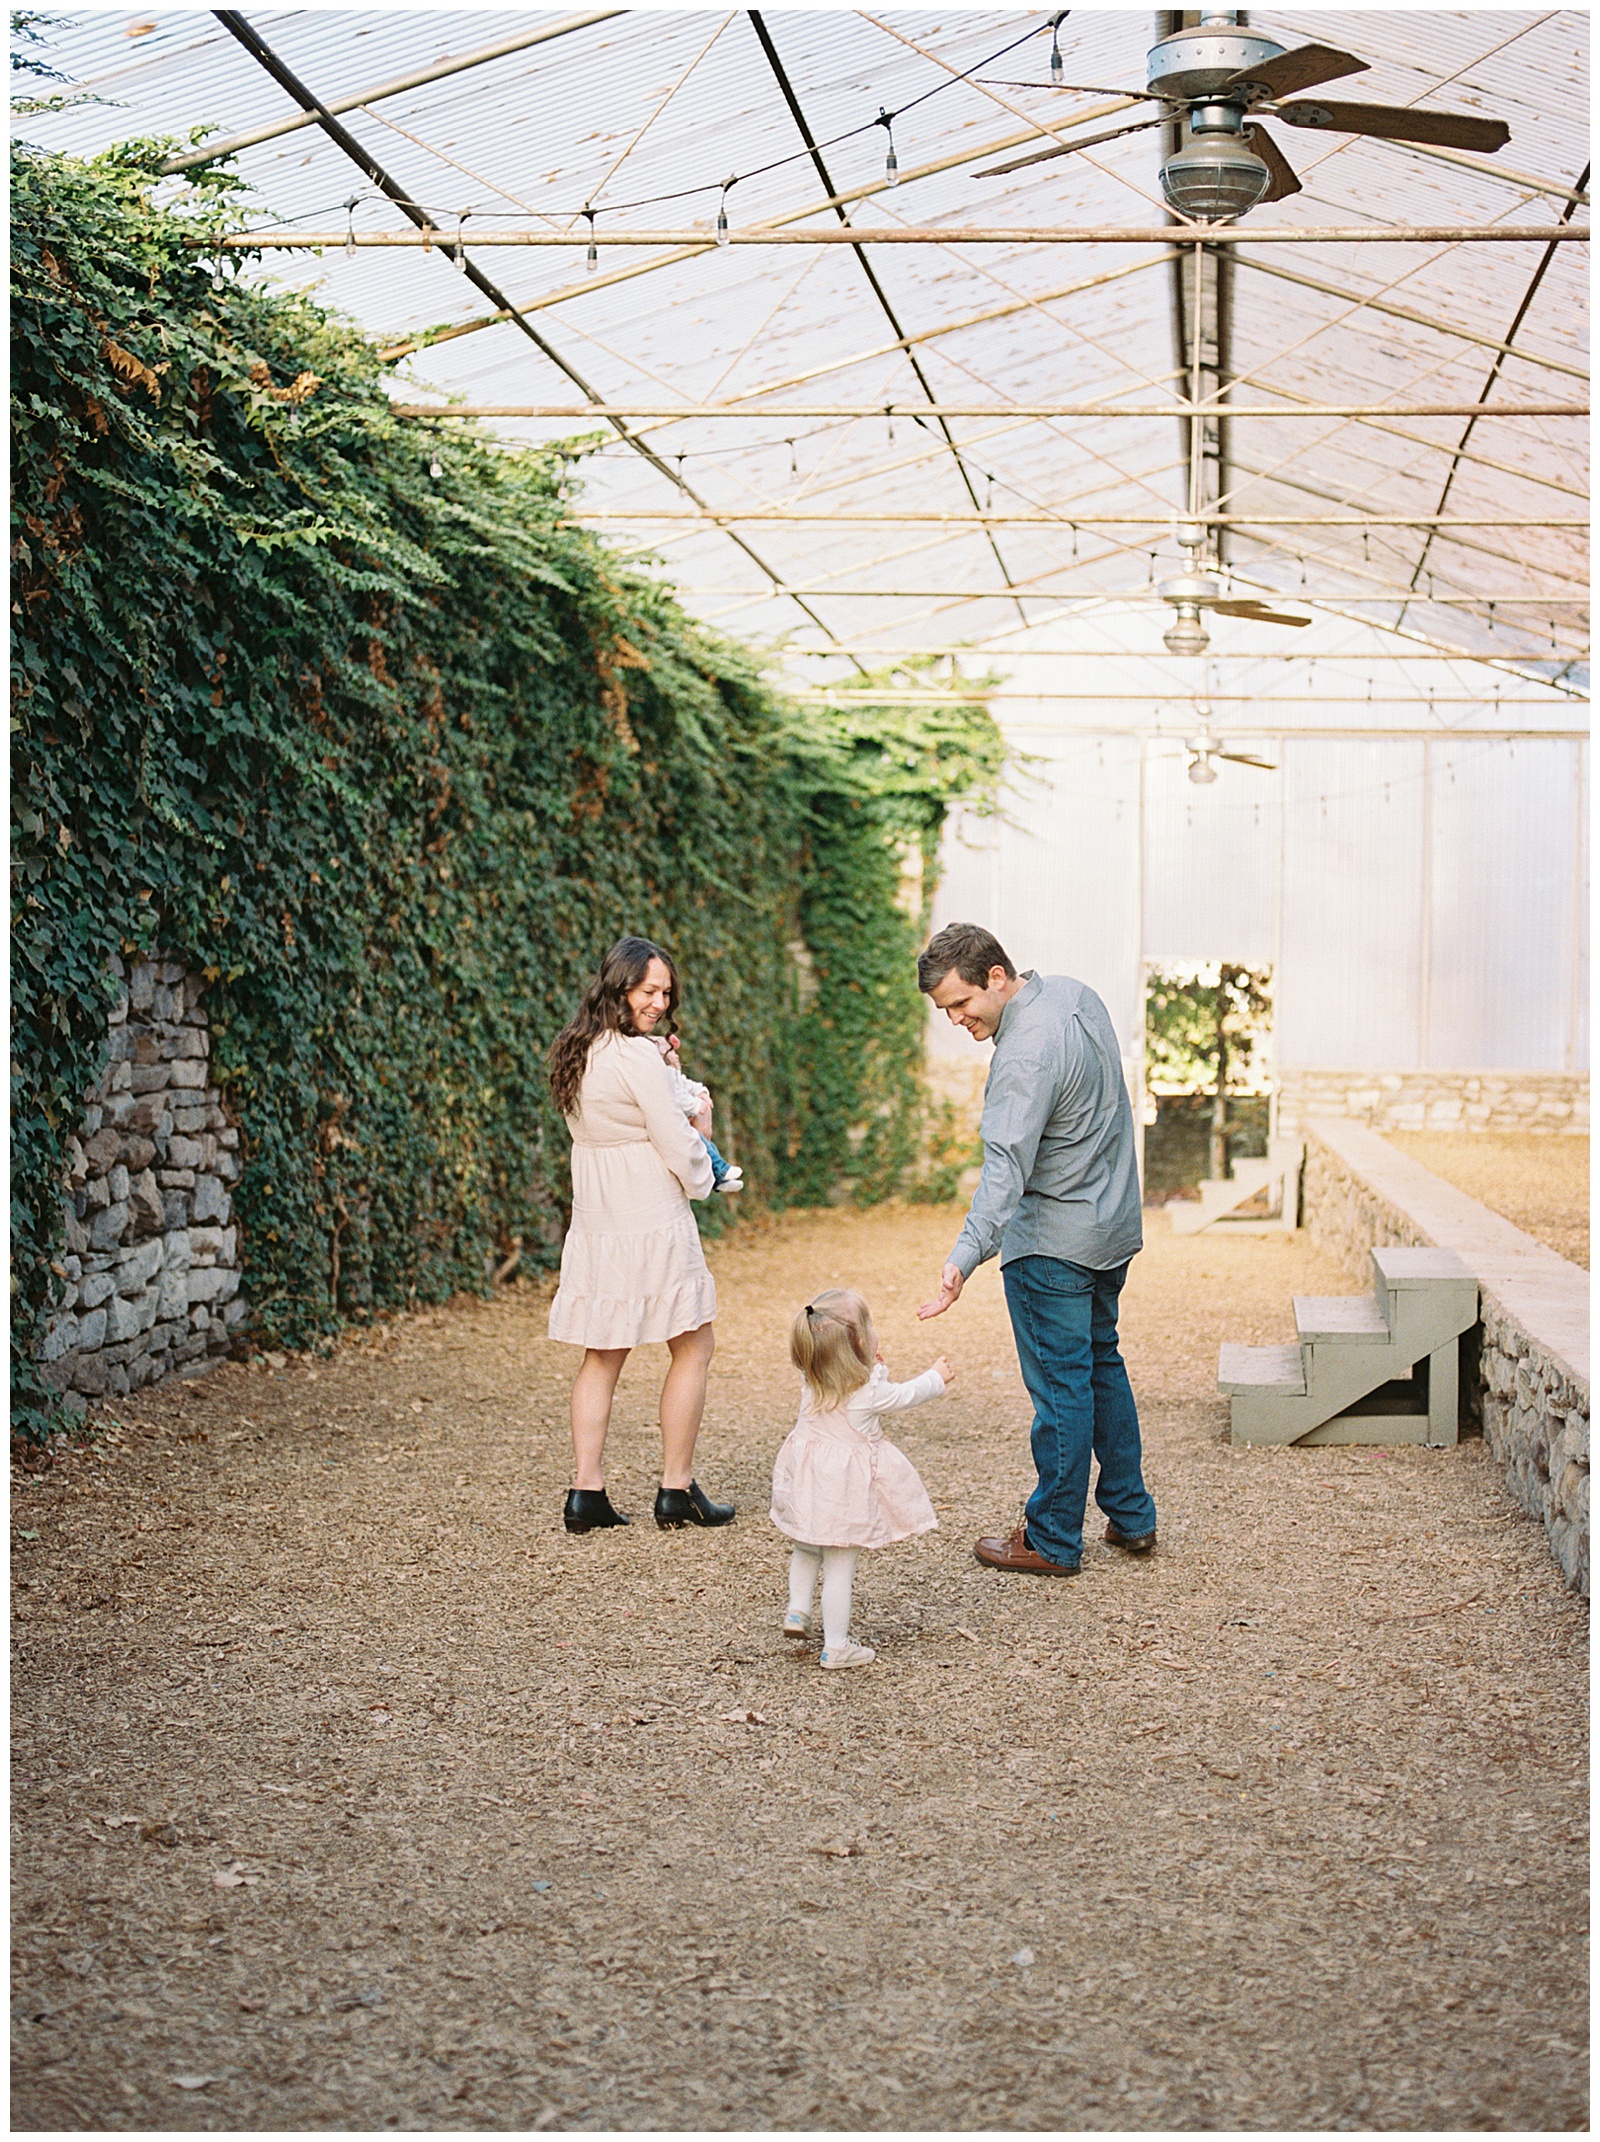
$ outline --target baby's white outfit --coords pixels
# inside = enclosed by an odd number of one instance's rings
[[[907,1456],[884,1435],[880,1417],[945,1395],[943,1379],[933,1368],[907,1383],[893,1383],[879,1362],[866,1383],[840,1406],[822,1409],[803,1379],[800,1413],[774,1464],[771,1521],[790,1539],[806,1546],[876,1548],[937,1529],[938,1521],[923,1483]]]
[[[710,1098],[709,1089],[703,1084],[688,1077],[680,1070],[663,1060],[672,1089],[674,1105],[692,1119]]]

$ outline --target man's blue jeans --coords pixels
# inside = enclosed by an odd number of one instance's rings
[[[1095,1493],[1100,1510],[1125,1534],[1134,1538],[1156,1530],[1156,1507],[1143,1481],[1138,1413],[1118,1345],[1117,1310],[1128,1265],[1101,1272],[1061,1259],[1032,1255],[1005,1264],[1002,1276],[1024,1382],[1036,1410],[1030,1440],[1039,1483],[1025,1506],[1028,1543],[1050,1562],[1074,1567],[1081,1559],[1091,1453],[1100,1467]]]

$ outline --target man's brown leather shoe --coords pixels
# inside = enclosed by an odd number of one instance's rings
[[[1018,1525],[1008,1537],[990,1536],[982,1537],[975,1544],[975,1557],[985,1566],[1008,1572],[1060,1577],[1076,1576],[1080,1565],[1062,1565],[1050,1562],[1031,1548],[1026,1539],[1025,1525]]]
[[[1126,1535],[1113,1523],[1109,1521],[1104,1536],[1105,1543],[1133,1555],[1144,1555],[1152,1551],[1158,1541],[1155,1529],[1145,1534],[1134,1536]]]

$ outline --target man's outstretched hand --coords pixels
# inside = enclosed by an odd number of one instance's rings
[[[946,1263],[941,1276],[940,1291],[934,1300],[923,1304],[918,1311],[919,1320],[929,1320],[942,1314],[959,1298],[964,1282],[964,1275],[958,1266],[952,1263]]]

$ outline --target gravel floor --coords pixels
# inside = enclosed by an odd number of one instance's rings
[[[1026,1481],[1026,1411],[992,1267],[932,1337],[912,1317],[954,1231],[952,1212],[885,1209],[749,1225],[716,1252],[722,1333],[699,1476],[742,1510],[729,1532],[662,1536],[648,1522],[656,1354],[632,1363],[621,1394],[612,1487],[633,1528],[571,1541],[559,1530],[570,1353],[544,1341],[542,1289],[410,1319],[318,1366],[236,1369],[126,1405],[120,1441],[20,1486],[14,1505],[15,2126],[25,2129],[1582,2129],[1586,2119],[1584,1614],[1478,1444],[1451,1453],[1232,1450],[1212,1383],[1216,1340],[1288,1338],[1292,1291],[1347,1291],[1303,1239],[1177,1239],[1156,1219],[1124,1316],[1163,1544],[1148,1564],[1094,1546],[1074,1583],[1003,1578],[974,1563],[972,1535],[1010,1522]],[[764,1485],[794,1404],[782,1337],[793,1305],[833,1278],[863,1285],[898,1373],[949,1345],[961,1375],[953,1397],[902,1422],[944,1529],[863,1562],[856,1633],[882,1650],[866,1672],[827,1676],[778,1636],[783,1549],[764,1515]]]
[[[1587,1271],[1590,1267],[1590,1142],[1588,1136],[1557,1134],[1389,1133],[1387,1142]]]

